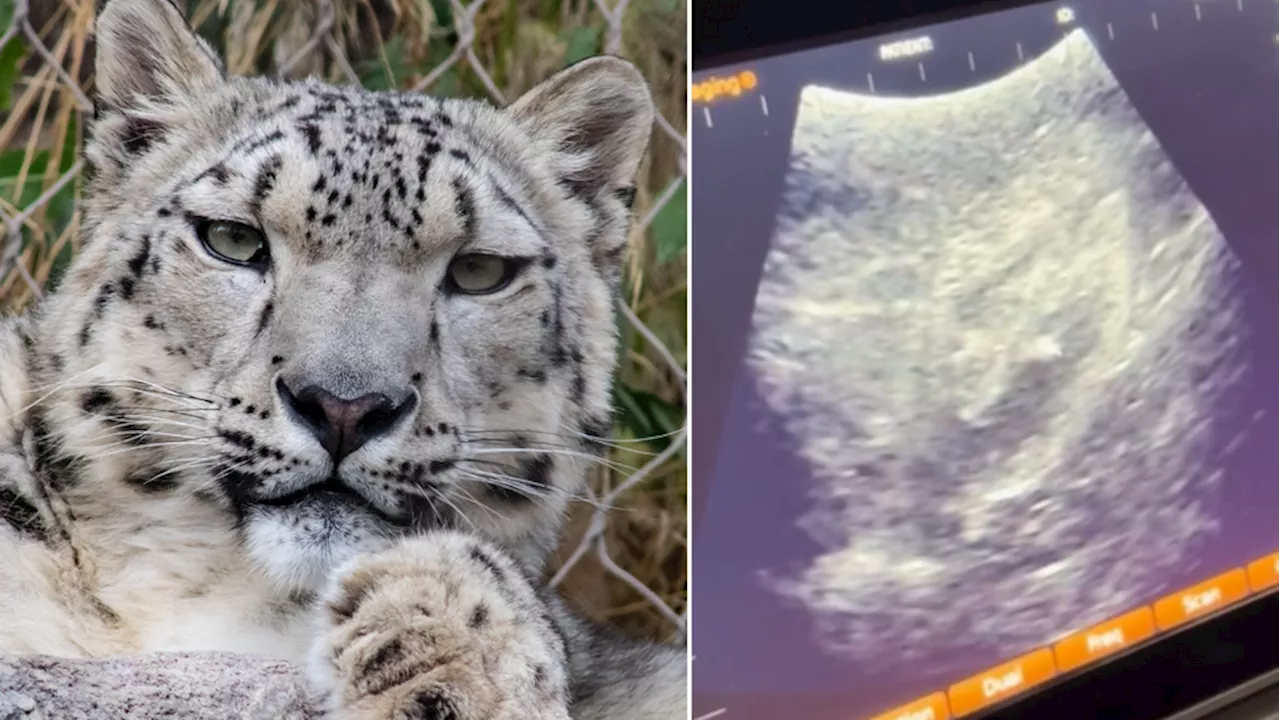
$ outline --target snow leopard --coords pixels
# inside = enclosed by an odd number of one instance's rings
[[[686,717],[686,654],[681,647],[630,640],[569,610],[543,579],[571,500],[579,496],[609,428],[617,338],[615,314],[636,181],[656,116],[640,71],[621,58],[601,56],[570,65],[506,106],[301,80],[229,76],[221,59],[170,0],[108,0],[97,18],[93,115],[84,149],[83,246],[53,293],[0,329],[0,654],[98,658],[154,652],[212,650],[266,655],[294,661],[333,718],[475,720],[662,720]]]

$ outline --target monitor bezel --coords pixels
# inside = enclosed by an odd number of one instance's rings
[[[1212,702],[1252,683],[1273,683],[1280,661],[1280,649],[1275,643],[1280,612],[1275,588],[1254,596],[1188,626],[1160,635],[1145,643],[1093,665],[1056,677],[1052,682],[964,720],[1009,720],[1032,717],[1042,720],[1075,720],[1085,717],[1101,720],[1134,720],[1166,718]],[[692,57],[695,74],[716,68],[952,20],[1047,2],[1043,0],[852,0],[840,2],[830,0],[696,0],[692,12]],[[705,497],[695,493],[693,514],[698,516]]]

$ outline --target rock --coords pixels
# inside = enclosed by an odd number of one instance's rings
[[[91,660],[38,656],[0,656],[0,720],[150,720],[156,718],[182,718],[186,720],[322,720],[324,715],[313,701],[298,670],[287,662],[256,656],[225,653],[158,653],[141,656]]]

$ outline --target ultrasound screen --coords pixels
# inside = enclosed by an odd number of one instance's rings
[[[1277,124],[1277,6],[1274,0],[1084,0],[1028,6],[708,71],[694,76],[694,197],[695,485],[693,632],[695,717],[931,720],[970,715],[1274,587],[1277,543]]]

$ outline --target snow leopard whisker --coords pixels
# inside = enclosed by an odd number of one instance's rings
[[[116,382],[94,382],[82,384],[67,384],[47,394],[33,404],[37,404],[62,391],[83,390],[125,389],[133,393],[176,404],[187,403],[189,399],[178,395],[141,388],[131,384]],[[201,406],[186,404],[181,406],[186,410],[205,409]]]
[[[517,491],[526,496],[539,499],[544,499],[552,494],[551,489],[519,477],[474,470],[462,469],[462,474],[465,479],[481,484],[486,484]]]
[[[672,438],[680,434],[682,430],[678,429],[658,434],[635,438],[614,438],[599,436],[581,432],[568,425],[561,425],[570,435],[594,441],[605,443],[610,442],[620,444],[644,444],[659,440]]]
[[[523,447],[482,447],[474,450],[468,450],[469,454],[483,455],[490,454],[526,455],[546,455],[567,457],[584,460],[591,464],[603,465],[619,472],[635,472],[638,468],[587,453],[555,448]]]
[[[47,390],[47,392],[28,404],[13,411],[5,420],[12,420],[22,415],[57,394],[65,388],[73,385],[74,381],[91,370],[84,370],[62,381],[39,387],[28,388],[22,395],[27,395]]]
[[[499,521],[503,519],[502,515],[498,513],[493,509],[479,500],[464,486],[459,484],[453,487],[460,493],[460,499],[468,502],[489,514],[489,516]]]
[[[116,409],[124,410],[143,411],[155,413],[162,413],[181,416],[201,420],[206,419],[208,415],[200,415],[199,413],[219,412],[220,408],[195,408],[179,410],[132,405],[125,405],[123,406],[116,406]]]
[[[120,454],[132,452],[137,452],[149,449],[168,447],[176,447],[198,445],[207,445],[209,440],[214,438],[203,438],[202,439],[176,440],[133,444],[127,441],[122,441],[105,446],[106,452],[85,453],[84,457],[91,461],[99,461]]]
[[[582,502],[595,508],[608,511],[612,508],[596,501],[590,497],[573,493],[557,487],[540,485],[526,478],[498,473],[492,473],[464,468],[460,468],[465,479],[479,484],[505,488],[536,499],[543,499],[547,496],[559,496],[569,500]]]
[[[157,478],[166,476],[175,473],[207,466],[214,466],[217,462],[217,458],[211,457],[202,457],[188,460],[184,462],[177,463],[156,476]]]
[[[575,438],[579,441],[584,441],[593,445],[630,452],[634,454],[651,456],[659,453],[627,447],[622,441],[611,441],[584,434],[567,435],[546,431],[486,430],[472,431],[462,430],[463,440],[474,440],[478,442],[509,442],[515,436],[543,435],[558,439],[568,439]],[[529,447],[560,447],[564,449],[575,449],[578,444],[552,445],[548,443],[539,446],[531,445]],[[637,441],[633,444],[644,444]]]
[[[141,413],[127,413],[118,415],[114,414],[110,416],[112,419],[125,421],[132,423],[149,423],[157,425],[188,428],[200,431],[207,431],[209,427],[161,417],[157,417]]]
[[[221,403],[217,399],[204,397],[191,393],[191,392],[168,387],[148,380],[125,376],[118,379],[124,382],[140,384],[152,388],[157,391],[201,402],[212,405],[218,405]]]
[[[149,480],[153,482],[162,479],[171,475],[214,465],[217,463],[217,459],[212,457],[203,457],[205,458],[192,459],[186,462],[179,463],[165,470],[154,475],[149,476]]]
[[[439,499],[447,505],[452,510],[457,514],[457,516],[467,524],[473,532],[479,532],[475,524],[460,507],[443,493],[437,493]]]
[[[97,368],[91,368],[62,381],[39,387],[28,388],[28,392],[36,392],[46,389],[57,391],[63,389],[81,389],[118,388],[137,389],[141,386],[152,391],[168,397],[196,400],[208,404],[216,404],[215,401],[161,385],[150,381],[136,379],[129,377],[99,378],[86,381],[83,377]]]
[[[604,437],[576,431],[568,426],[563,426],[564,432],[542,430],[479,428],[458,428],[464,436],[484,437],[547,436],[559,439],[570,439],[589,442],[594,445],[599,445],[628,450],[627,445],[642,445],[654,441],[669,438],[679,434],[680,430],[637,438],[624,438]],[[629,450],[638,453],[641,451]]]
[[[55,391],[73,383],[97,369],[97,366],[92,366],[60,380],[42,385],[32,385],[23,389],[24,394],[38,393],[48,391]]]
[[[213,436],[201,435],[196,435],[152,429],[126,421],[121,417],[111,416],[111,419],[126,423],[126,427],[112,426],[101,428],[88,437],[91,442],[96,442],[105,440],[111,441],[106,447],[130,445],[139,448],[146,446],[132,441],[144,437],[156,437],[189,440],[195,440],[212,439]]]

